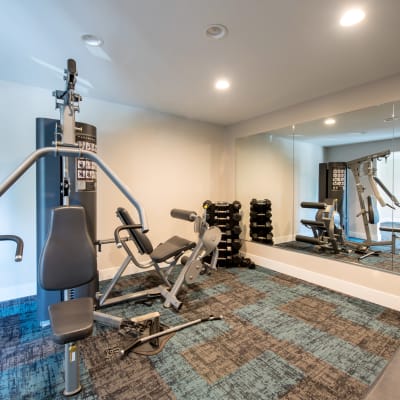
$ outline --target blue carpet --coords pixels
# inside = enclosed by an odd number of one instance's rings
[[[93,336],[82,341],[81,371],[83,391],[73,399],[186,399],[221,399],[350,400],[362,399],[400,345],[400,313],[262,268],[238,269],[220,269],[209,276],[202,276],[199,282],[179,294],[184,303],[179,313],[163,308],[160,300],[155,300],[152,306],[129,303],[109,307],[105,310],[114,315],[130,317],[159,310],[163,324],[174,325],[211,314],[224,316],[224,320],[205,322],[176,333],[167,343],[163,351],[154,356],[141,356],[132,352],[122,360],[116,357],[107,360],[104,352],[122,344],[125,339],[114,329],[97,325]],[[1,351],[0,399],[62,399],[64,348],[52,342],[49,328],[40,328],[36,320],[36,300],[34,296],[26,298],[0,303]],[[152,273],[144,273],[137,276],[122,278],[116,289],[118,294],[154,285],[156,279]]]

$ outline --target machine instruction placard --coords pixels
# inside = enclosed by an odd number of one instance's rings
[[[332,191],[336,191],[343,190],[345,185],[345,177],[346,169],[344,168],[333,168],[332,175],[332,185],[331,189]]]
[[[76,191],[82,191],[90,192],[96,190],[97,171],[95,162],[83,157],[81,157],[76,159]],[[97,153],[96,138],[93,136],[82,134],[76,134],[76,142],[79,146],[80,149],[90,151],[94,153]]]

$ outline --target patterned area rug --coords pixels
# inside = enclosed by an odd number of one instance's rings
[[[106,353],[121,346],[125,339],[116,330],[98,325],[95,334],[82,342],[81,372],[84,389],[75,399],[187,399],[220,399],[351,400],[362,399],[400,345],[400,313],[274,272],[261,268],[254,270],[238,269],[221,269],[209,276],[202,276],[200,281],[181,294],[184,304],[179,313],[163,308],[160,300],[156,300],[152,306],[128,303],[106,309],[111,314],[128,317],[159,311],[163,323],[171,326],[209,315],[223,315],[224,320],[204,322],[176,333],[167,343],[163,351],[154,356],[141,356],[131,352],[124,358],[106,357]],[[63,386],[63,348],[52,343],[49,328],[41,329],[37,327],[35,297],[1,303],[1,358],[0,399],[61,399]],[[153,286],[157,280],[151,272],[122,279],[117,289],[122,292],[132,287],[138,290]]]

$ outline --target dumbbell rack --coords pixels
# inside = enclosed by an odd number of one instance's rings
[[[233,267],[240,266],[242,259],[239,253],[241,246],[241,240],[238,238],[242,230],[240,226],[240,222],[242,218],[240,211],[241,203],[235,200],[233,203],[223,202],[216,202],[214,203],[208,200],[203,203],[203,206],[206,210],[206,215],[207,221],[210,226],[218,226],[222,233],[222,238],[218,246],[219,255],[218,258],[217,266],[222,267]]]
[[[273,245],[273,236],[272,229],[273,231],[272,220],[272,205],[269,199],[258,200],[253,198],[250,202],[250,236],[253,241],[262,243],[270,245]]]

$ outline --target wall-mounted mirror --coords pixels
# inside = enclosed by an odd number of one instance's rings
[[[334,116],[330,120],[322,119],[294,125],[277,130],[236,139],[236,197],[243,205],[244,240],[273,244],[282,248],[399,273],[400,265],[400,172],[395,171],[400,162],[400,103],[389,103]],[[266,198],[271,202],[269,209],[270,220],[257,211],[257,203],[260,210]]]

